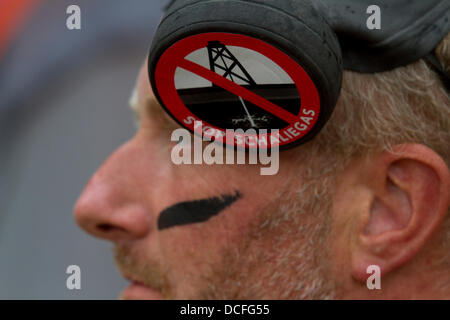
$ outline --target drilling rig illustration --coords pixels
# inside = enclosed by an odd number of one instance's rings
[[[269,121],[277,127],[282,128],[287,125],[283,120],[274,118],[272,114],[267,112],[238,96],[210,82],[209,85],[177,90],[183,102],[190,111],[205,121],[222,128],[241,128],[245,130],[251,128],[264,128]],[[253,77],[247,68],[251,65],[253,72],[258,66],[252,60],[241,62],[226,45],[219,41],[210,41],[205,48],[202,65],[209,65],[209,70],[239,85],[268,100],[281,106],[296,115],[300,109],[300,97],[294,83],[267,83],[267,80],[260,83]],[[252,56],[247,53],[247,57]]]
[[[212,41],[207,45],[210,66],[210,70],[219,74],[221,73],[216,69],[219,69],[224,72],[222,75],[224,78],[228,78],[235,83],[235,77],[243,81],[250,86],[256,86],[257,84],[251,76],[238,60],[229,50],[227,47],[218,41]],[[240,75],[232,71],[238,69],[241,71],[241,75]],[[222,66],[217,62],[220,60],[223,64]]]

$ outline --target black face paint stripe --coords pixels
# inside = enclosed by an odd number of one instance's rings
[[[224,195],[220,197],[214,197],[206,199],[196,200],[178,203],[163,210],[160,214],[158,220],[158,229],[161,230],[177,226],[196,223],[204,222],[216,215],[236,201],[241,197],[241,193],[237,192],[233,195]]]

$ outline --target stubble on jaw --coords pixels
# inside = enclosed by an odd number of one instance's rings
[[[331,299],[335,298],[335,286],[330,276],[327,248],[327,237],[329,225],[328,219],[329,215],[330,201],[322,198],[319,204],[314,196],[308,199],[309,192],[305,191],[300,195],[291,195],[292,199],[279,199],[278,204],[272,204],[264,210],[244,242],[234,248],[228,248],[224,250],[222,264],[211,266],[212,273],[210,277],[204,277],[202,281],[206,285],[194,299],[237,299],[241,300],[254,299]]]
[[[170,284],[168,280],[168,272],[167,268],[164,268],[160,262],[155,259],[149,259],[148,257],[144,256],[134,248],[128,245],[118,245],[113,248],[116,264],[121,273],[130,277],[134,280],[161,292],[161,293],[165,299],[170,299],[174,297],[173,287]]]
[[[129,246],[115,247],[116,262],[121,270],[142,280],[144,284],[161,291],[165,299],[243,299],[332,299],[336,297],[334,282],[331,279],[329,267],[327,236],[330,225],[331,191],[329,177],[318,180],[311,179],[304,182],[300,188],[294,188],[288,183],[261,212],[251,225],[249,231],[240,243],[235,243],[222,250],[220,262],[202,262],[208,265],[207,274],[183,274],[184,279],[191,279],[192,294],[188,297],[185,292],[179,292],[174,284],[170,283],[170,270],[163,266],[161,261],[142,257]],[[191,263],[188,261],[178,263]]]

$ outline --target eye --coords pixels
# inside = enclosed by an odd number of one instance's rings
[[[168,113],[163,110],[162,112],[161,110],[163,121],[169,126],[175,129],[181,128],[181,127]]]

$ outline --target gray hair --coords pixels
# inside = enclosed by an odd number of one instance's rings
[[[418,143],[429,147],[441,156],[448,166],[450,166],[450,96],[443,86],[439,77],[424,61],[420,60],[412,64],[386,72],[375,74],[362,74],[348,71],[344,72],[342,91],[333,115],[324,128],[312,142],[306,146],[309,154],[313,153],[315,158],[321,159],[321,168],[333,169],[335,176],[353,158],[374,152],[390,150],[393,145],[408,143]],[[450,32],[439,45],[435,52],[444,69],[450,73]],[[446,258],[440,260],[450,265],[450,209],[444,222],[445,232],[442,249],[445,253]]]

